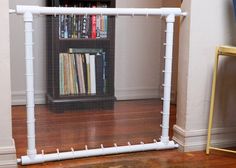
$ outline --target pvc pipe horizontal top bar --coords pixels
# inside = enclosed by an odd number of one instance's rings
[[[92,8],[62,7],[46,7],[22,5],[17,5],[16,8],[16,13],[19,14],[23,14],[27,12],[34,14],[51,15],[64,14],[68,14],[85,15],[83,14],[92,15],[127,15],[154,16],[158,15],[167,16],[171,14],[175,15],[176,16],[186,15],[186,13],[183,13],[180,8]]]

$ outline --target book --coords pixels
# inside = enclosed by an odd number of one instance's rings
[[[103,16],[101,17],[100,26],[100,38],[107,38],[107,28],[108,30],[107,25],[108,27],[107,22],[107,18],[108,20],[107,16]]]
[[[64,38],[64,24],[63,26],[64,15],[59,15],[59,38]]]
[[[72,17],[73,16],[67,15],[67,28],[68,34],[68,38],[72,38],[72,27],[73,21]]]
[[[90,94],[91,92],[91,83],[90,79],[91,81],[90,74],[90,57],[89,53],[85,53],[86,64],[87,74],[87,85],[88,89],[87,87],[87,93]]]
[[[103,92],[104,90],[104,80],[103,75],[104,71],[103,73],[104,64],[103,57],[101,53],[97,53],[95,57],[95,61],[96,73],[96,92],[97,94],[101,94],[105,93]]]
[[[85,88],[84,74],[83,69],[82,55],[80,54],[75,54],[76,58],[77,69],[75,70],[77,70],[78,78],[79,87],[80,93],[84,93],[82,94],[86,93]]]
[[[85,93],[88,93],[88,84],[87,75],[88,77],[87,72],[87,65],[85,55],[83,52],[81,55],[82,60],[82,64],[83,68],[82,66],[83,71],[84,81],[85,89]]]
[[[68,89],[69,87],[68,84],[69,86],[68,81],[68,75],[69,77],[68,70],[68,54],[67,53],[63,53],[64,61],[64,95],[68,95],[69,93],[69,89]]]
[[[92,15],[91,18],[91,37],[92,39],[96,39],[97,35],[96,37],[96,15]],[[93,8],[96,8],[96,6],[93,6]]]
[[[77,38],[81,38],[81,20],[82,16],[81,15],[77,15],[79,16],[76,16],[77,26]]]
[[[96,38],[100,38],[100,23],[101,17],[102,16],[98,15],[96,17]]]
[[[60,95],[64,95],[64,63],[63,62],[64,58],[64,54],[62,53],[60,53],[59,56],[59,88],[60,92],[59,93]]]
[[[63,23],[64,29],[64,33],[63,37],[66,38],[68,38],[68,19],[67,15],[64,15]]]
[[[102,58],[103,62],[103,93],[106,93],[107,89],[107,78],[106,73],[107,75],[106,70],[106,65],[107,67],[106,62],[106,57],[105,52],[102,52],[102,56],[103,60]]]
[[[78,26],[77,22],[78,22],[76,15],[73,15],[72,18],[72,38],[78,38],[78,27],[76,26]]]
[[[95,55],[90,55],[90,82],[91,90],[91,94],[96,94],[96,77],[95,62]]]
[[[71,54],[71,58],[72,64],[71,68],[73,69],[71,69],[72,75],[72,79],[73,85],[72,83],[73,87],[73,93],[71,94],[78,94],[79,92],[79,87],[78,89],[79,85],[77,75],[76,69],[76,65],[75,58],[74,54]]]
[[[69,94],[74,94],[73,77],[73,74],[72,69],[73,71],[72,66],[72,55],[70,54],[68,54],[68,79],[69,89],[68,87],[69,91]]]

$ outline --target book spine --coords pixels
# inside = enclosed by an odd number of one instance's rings
[[[92,39],[96,39],[96,15],[92,15],[91,18],[91,25],[92,23],[91,28],[91,37]],[[93,6],[93,8],[96,8],[96,6]]]
[[[101,18],[100,33],[100,37],[103,38],[107,38],[107,18],[108,20],[107,16],[102,16]]]
[[[80,68],[79,61],[79,54],[74,54],[75,60],[75,64],[76,68],[75,69],[77,77],[78,88],[78,92],[81,93],[82,93],[81,86],[81,82],[80,84],[81,81],[79,69]]]
[[[72,65],[73,79],[74,93],[75,94],[79,94],[79,90],[78,75],[76,70],[77,68],[76,63],[76,59],[75,54],[72,54],[72,59],[73,67]]]
[[[98,15],[96,17],[96,38],[100,38],[100,21],[101,17],[102,16]]]
[[[95,65],[95,55],[90,55],[90,76],[91,90],[91,94],[96,94],[96,80]]]
[[[76,15],[73,15],[72,18],[72,38],[78,38],[77,34],[78,35],[77,31],[78,32],[77,22],[77,18]]]
[[[58,33],[59,38],[61,38],[61,29],[62,25],[61,27],[62,22],[61,24],[62,20],[61,15],[59,15],[58,20],[58,30],[59,28]]]
[[[105,37],[103,38],[107,38],[108,28],[108,16],[104,16],[104,29]]]
[[[65,27],[64,26],[64,15],[59,15],[59,19],[60,17],[59,21],[60,33],[59,32],[60,35],[59,36],[60,38],[64,38]]]
[[[103,92],[105,95],[107,88],[106,74],[106,63],[105,52],[102,53],[103,65]]]
[[[87,68],[86,67],[87,71],[87,84],[88,88],[87,93],[90,94],[91,94],[91,83],[90,78],[91,80],[90,75],[90,57],[89,53],[85,53],[86,62]]]
[[[87,36],[86,28],[87,26],[87,18],[85,15],[82,17],[81,30],[81,38],[86,38]]]
[[[68,25],[68,20],[67,15],[64,15],[63,26],[64,24],[64,38],[68,38],[68,26],[67,23]]]
[[[86,27],[86,38],[91,38],[91,26],[92,28],[91,16],[87,16],[87,20],[86,24],[87,22]]]
[[[69,69],[69,74],[68,72],[69,76],[68,74],[69,88],[69,94],[74,94],[73,80],[72,71],[72,59],[71,54],[68,54],[68,59],[69,57],[68,61],[69,65],[67,66],[69,66],[68,71]]]
[[[62,53],[61,58],[61,75],[62,79],[61,81],[62,83],[61,82],[62,91],[62,95],[66,94],[65,93],[64,88],[64,56]]]
[[[84,77],[83,66],[82,56],[83,55],[79,54],[78,55],[79,59],[78,57],[79,61],[78,63],[79,67],[78,66],[79,70],[78,72],[79,72],[81,89],[81,93],[84,93],[82,94],[86,93],[85,86],[85,81]]]
[[[73,22],[72,24],[73,20],[72,22],[72,16],[68,15],[67,18],[67,26],[68,34],[68,38],[72,38],[72,26]]]
[[[77,22],[76,21],[77,25],[77,38],[81,38],[81,16],[79,15],[80,16],[76,16],[76,20]]]
[[[96,94],[103,94],[104,83],[103,80],[103,55],[102,57],[101,53],[97,53],[95,57],[95,61],[96,75]]]
[[[64,90],[65,88],[64,94],[67,95],[69,94],[68,85],[68,75],[69,77],[68,72],[68,54],[66,53],[62,54],[64,55]]]
[[[84,53],[81,54],[82,60],[82,64],[83,68],[82,66],[83,70],[84,81],[85,89],[85,93],[88,93],[88,87],[87,72],[87,67],[86,58]]]
[[[63,79],[62,75],[63,71],[63,67],[62,63],[63,57],[63,53],[60,53],[59,56],[59,94],[62,95],[63,95],[62,87],[63,83]]]

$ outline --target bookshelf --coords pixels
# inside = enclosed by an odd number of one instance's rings
[[[63,108],[88,108],[92,107],[113,108],[115,99],[114,92],[114,47],[115,20],[114,16],[107,16],[83,15],[78,16],[68,15],[61,15],[57,16],[51,16],[47,18],[47,92],[46,97],[47,103],[50,107]],[[74,1],[58,0],[47,1],[47,6],[52,7],[56,7],[60,6],[65,7],[115,7],[115,0],[78,0]]]

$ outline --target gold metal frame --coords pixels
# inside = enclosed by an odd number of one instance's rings
[[[236,58],[236,47],[228,46],[221,46],[216,48],[215,56],[215,60],[213,76],[212,87],[211,97],[210,108],[208,131],[207,144],[206,150],[206,154],[209,154],[210,152],[210,150],[216,150],[225,152],[236,153],[236,151],[232,150],[225,149],[221,148],[218,148],[211,146],[211,134],[213,119],[214,108],[215,96],[216,89],[217,73],[219,60],[219,56],[235,56]]]

